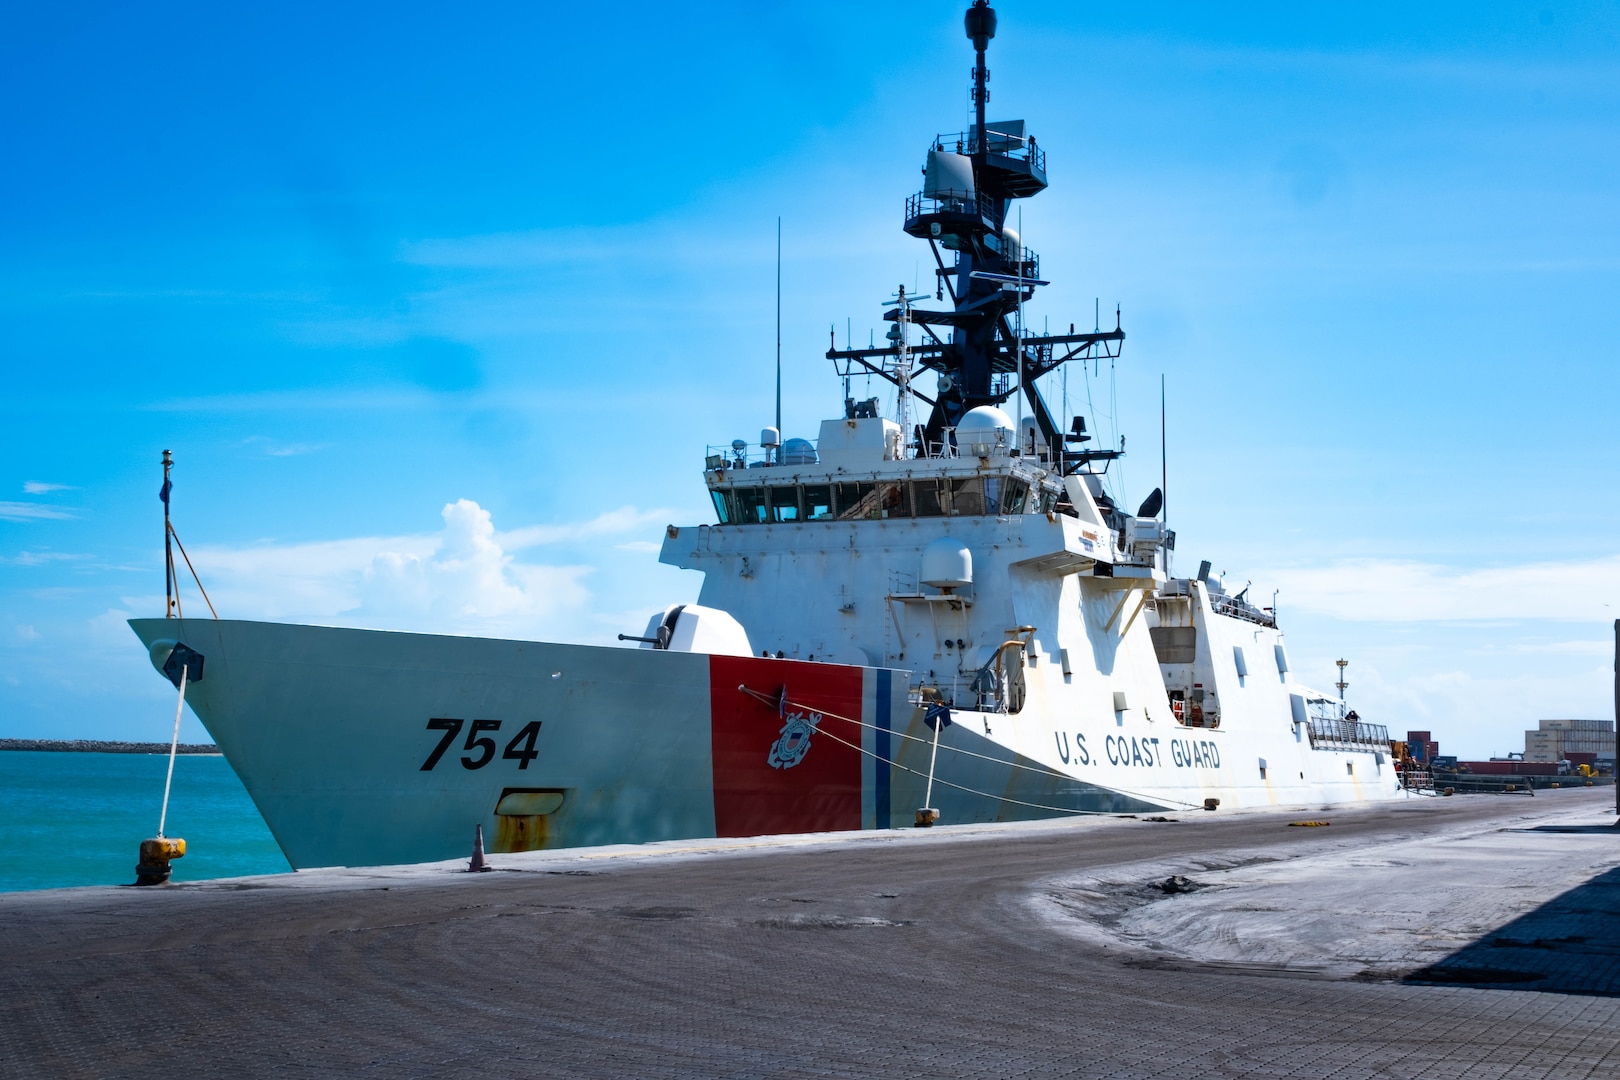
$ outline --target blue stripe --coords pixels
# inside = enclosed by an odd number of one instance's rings
[[[875,753],[875,785],[874,796],[876,827],[883,829],[889,828],[891,823],[891,704],[890,698],[891,692],[892,672],[886,669],[879,669],[876,674]]]

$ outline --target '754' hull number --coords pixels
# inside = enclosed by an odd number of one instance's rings
[[[501,720],[476,719],[471,722],[462,750],[468,751],[460,757],[461,766],[469,770],[481,769],[495,759],[497,743],[488,735],[501,731]],[[516,759],[520,770],[526,770],[530,763],[539,756],[535,743],[541,727],[541,721],[532,721],[522,727],[500,753],[503,759]],[[427,730],[445,733],[420,767],[421,771],[432,771],[450,748],[467,723],[463,718],[432,718],[427,721]]]

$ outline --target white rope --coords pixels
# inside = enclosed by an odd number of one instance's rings
[[[946,744],[943,748],[948,751],[1018,770],[1033,772],[1061,780],[1086,783],[1071,775],[1042,765],[1026,765]],[[920,743],[929,741],[894,729],[884,728],[849,717],[840,716],[804,703],[788,701],[784,698],[780,704],[814,711],[865,728],[884,731],[894,737]],[[1149,802],[1174,804],[1190,810],[1199,808],[1199,804],[1165,796],[1151,795],[1119,788],[1108,788],[1113,791]],[[740,689],[773,708],[779,706],[777,699],[766,696],[745,686],[739,686]]]
[[[932,802],[932,787],[934,782],[940,731],[944,724],[944,715],[936,715],[934,719],[933,734],[927,783],[925,791],[924,808],[931,808]]]
[[[1088,783],[1078,778],[1043,766],[1028,766],[948,745],[944,749],[1013,769],[1039,773],[1050,777],[1075,783]],[[1115,814],[1120,812],[1081,810],[1024,802],[992,793],[980,791],[937,778],[937,783],[968,793],[1016,805],[1073,814]],[[892,736],[916,742],[928,741],[891,729],[880,729],[875,725],[798,702],[787,700],[784,694],[780,704],[810,710],[860,727],[886,731]],[[925,774],[852,743],[818,727],[816,731],[879,761],[925,779],[933,779]],[[1106,788],[1111,791],[1148,802],[1176,804],[1186,809],[1197,809],[1197,804],[1167,797],[1147,795],[1122,789]],[[779,704],[777,700],[740,684],[739,690],[774,708]]]
[[[179,687],[179,691],[164,794],[159,829],[157,833],[158,839],[165,836],[166,817],[177,750],[179,730],[184,706],[184,698],[188,675],[188,665],[183,665]]]

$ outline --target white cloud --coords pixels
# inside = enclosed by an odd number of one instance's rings
[[[54,562],[83,561],[93,558],[87,554],[77,554],[54,552],[34,552],[25,550],[12,557],[0,556],[0,563],[8,563],[21,566],[35,566],[44,565]]]
[[[78,490],[77,488],[69,485],[36,481],[26,481],[23,486],[24,493],[33,495],[46,494],[56,491]]]
[[[379,553],[365,569],[360,579],[361,609],[384,618],[409,620],[421,616],[431,616],[437,625],[509,626],[583,604],[589,595],[578,580],[590,571],[585,567],[517,564],[497,540],[490,514],[473,501],[463,499],[444,507],[445,528],[431,554],[392,551]]]
[[[330,444],[322,443],[317,444],[305,443],[282,443],[264,436],[252,436],[243,440],[243,445],[260,445],[265,456],[272,457],[284,457],[299,456],[320,451],[327,448]]]
[[[129,649],[132,638],[127,620],[138,617],[157,617],[162,615],[164,608],[164,599],[160,594],[147,597],[135,598],[127,597],[121,598],[122,607],[110,608],[86,621],[87,639],[90,643],[103,649],[123,651]]]
[[[222,617],[296,619],[377,628],[448,633],[543,635],[584,613],[593,598],[584,583],[593,566],[518,562],[511,552],[532,546],[621,534],[665,518],[665,512],[622,508],[583,522],[534,526],[498,533],[489,512],[472,500],[462,499],[443,507],[444,528],[433,534],[356,538],[283,545],[267,542],[237,548],[207,547],[193,551],[193,558]]]
[[[11,501],[0,501],[0,520],[16,522],[24,522],[40,520],[59,520],[72,519],[74,515],[62,510],[37,504]]]
[[[1586,622],[1620,616],[1620,556],[1575,562],[1546,562],[1468,570],[1421,562],[1371,559],[1345,561],[1320,567],[1283,569],[1269,575],[1282,591],[1280,602],[1283,609],[1302,609],[1354,621],[1385,622],[1436,622],[1530,620]]]
[[[675,511],[660,508],[641,510],[627,506],[603,513],[587,521],[582,522],[525,527],[498,534],[496,540],[506,550],[519,550],[534,546],[587,539],[601,536],[645,531],[668,522],[674,515]],[[659,545],[655,544],[650,550],[658,551]]]

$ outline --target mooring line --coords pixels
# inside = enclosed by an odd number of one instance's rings
[[[1027,802],[971,788],[936,777],[932,782],[996,801],[1025,807],[1075,815],[1116,815],[1118,811],[1086,810]],[[1040,773],[1057,779],[1083,784],[1088,782],[1043,766],[1026,766],[946,745],[946,749],[1010,768]],[[815,731],[878,761],[927,780],[926,774],[877,754],[819,727]],[[790,705],[862,727],[876,730],[876,726],[803,703],[788,700],[783,696],[780,704]],[[1108,790],[1149,802],[1178,804],[1188,809],[1195,808],[1194,804],[1175,799],[1147,796],[1139,793],[1109,788]],[[763,694],[744,685],[739,685],[738,689],[759,701],[774,708],[778,705],[778,698]],[[892,730],[889,734],[913,741],[922,742],[927,741]]]
[[[869,727],[873,730],[888,730],[889,734],[914,743],[928,743],[927,738],[922,738],[892,729],[878,729],[878,725],[860,721],[850,716],[839,716],[838,712],[830,712],[826,709],[821,709],[801,701],[790,701],[784,696],[767,695],[746,685],[738,685],[737,690],[743,691],[747,695],[775,709],[779,706],[792,706],[814,712],[820,712],[821,716],[831,716],[836,721],[842,721],[862,727]],[[1079,779],[1079,777],[1069,776],[1068,772],[1060,772],[1042,764],[1020,764],[1015,761],[1009,761],[962,748],[962,746],[952,746],[947,743],[941,749],[967,756],[1014,769],[1052,777],[1057,780],[1070,780],[1076,784],[1085,784],[1086,780]],[[1174,806],[1180,806],[1185,810],[1197,810],[1199,805],[1163,795],[1145,795],[1141,792],[1132,792],[1121,787],[1111,787],[1111,792],[1116,792],[1151,803],[1169,803]],[[913,769],[909,769],[896,761],[888,762],[898,769],[904,769],[908,772],[914,772],[915,776],[923,776],[922,772],[918,772]],[[1074,811],[1074,813],[1115,813],[1115,811],[1097,810],[1087,810],[1083,811]],[[1001,798],[996,795],[988,795],[988,798]],[[973,792],[977,795],[985,795],[985,792]],[[828,734],[828,738],[839,738],[834,735]],[[878,761],[889,761],[885,758],[878,758]],[[940,780],[940,784],[946,784],[946,780]],[[949,787],[957,787],[957,784],[949,784]],[[1034,805],[1034,803],[1022,803],[1022,805]],[[862,748],[861,753],[869,753]]]
[[[179,693],[168,765],[168,769],[157,837],[164,838],[165,832],[167,808],[169,800],[178,742],[178,738],[184,705],[184,700],[189,670],[189,665],[182,665],[178,687]]]

